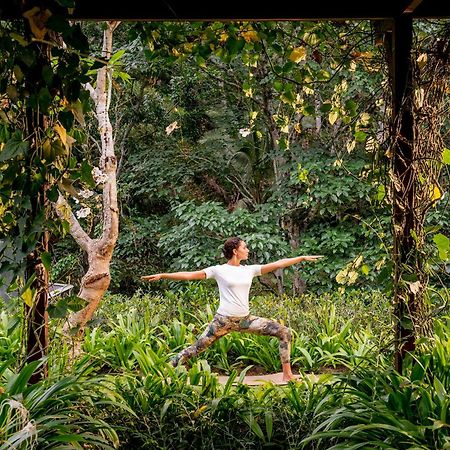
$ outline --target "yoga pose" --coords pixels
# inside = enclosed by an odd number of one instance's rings
[[[194,344],[183,350],[171,361],[175,367],[179,362],[183,363],[204,350],[219,338],[232,331],[246,332],[277,337],[280,341],[279,348],[284,382],[294,379],[290,363],[290,354],[291,332],[289,328],[273,320],[250,315],[249,310],[249,293],[253,277],[263,275],[273,271],[293,265],[302,261],[315,261],[323,256],[300,256],[278,260],[272,263],[261,265],[241,265],[241,261],[248,260],[249,250],[245,242],[239,237],[233,237],[226,240],[223,249],[223,254],[227,260],[227,263],[206,268],[198,271],[166,273],[142,276],[141,279],[149,281],[157,281],[161,279],[178,280],[198,280],[210,278],[214,278],[218,284],[220,299],[219,307],[212,321]]]

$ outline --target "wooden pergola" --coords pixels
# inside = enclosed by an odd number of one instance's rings
[[[251,0],[245,2],[233,0],[225,2],[209,2],[174,0],[162,0],[154,1],[130,0],[118,2],[113,2],[106,0],[76,0],[76,6],[71,17],[78,20],[97,20],[101,21],[112,20],[141,21],[171,21],[175,20],[198,21],[249,20],[255,21],[268,20],[328,20],[371,19],[375,20],[388,19],[398,19],[402,16],[412,18],[450,18],[450,2],[443,0],[380,0],[365,2],[356,2],[352,0],[323,0],[319,2],[287,2],[275,5]],[[3,0],[0,6],[0,20],[20,19],[26,1],[12,0]],[[45,0],[32,3],[45,5]]]
[[[61,8],[61,13],[74,20],[107,21],[111,20],[132,21],[281,21],[325,21],[366,20],[381,21],[385,39],[392,93],[392,105],[393,115],[399,135],[394,147],[392,167],[394,175],[401,184],[394,189],[393,210],[393,224],[401,229],[400,238],[394,238],[394,251],[398,265],[405,263],[414,246],[412,235],[414,220],[413,202],[414,196],[414,182],[412,165],[414,144],[413,119],[411,104],[413,89],[411,54],[413,38],[413,23],[415,19],[450,19],[450,0],[381,0],[362,2],[351,0],[329,0],[301,2],[287,2],[275,5],[252,0],[244,2],[234,0],[206,3],[197,1],[169,0],[148,1],[134,0],[115,2],[108,0],[75,0],[75,8],[68,13],[67,8]],[[2,0],[0,7],[0,20],[14,20],[23,18],[22,13],[34,5],[44,9],[46,5],[45,0]],[[396,353],[396,368],[401,371],[403,357],[406,352],[415,348],[414,332],[404,327],[398,319],[397,332],[397,341],[403,343]],[[413,293],[408,293],[405,300],[399,302],[395,315],[401,318],[408,309],[414,308],[415,298]],[[394,271],[394,284],[399,281],[399,268]],[[405,205],[410,205],[405,208],[400,206],[400,198]]]

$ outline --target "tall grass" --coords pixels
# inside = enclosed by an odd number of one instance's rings
[[[20,329],[11,318],[0,316],[0,334],[6,346],[0,364],[0,448],[110,448],[137,449],[160,448],[168,449],[355,448],[449,448],[450,321],[445,317],[437,321],[434,339],[420,343],[421,352],[411,355],[404,375],[397,374],[391,367],[390,321],[386,309],[386,300],[379,294],[356,294],[276,300],[272,297],[258,297],[253,304],[253,313],[283,321],[294,329],[292,356],[294,367],[303,377],[303,382],[282,386],[266,385],[250,387],[240,383],[246,371],[259,370],[272,372],[280,370],[277,338],[232,332],[185,365],[174,368],[168,363],[171,356],[194,341],[211,319],[216,306],[215,300],[204,290],[171,294],[164,298],[140,294],[130,298],[114,295],[103,306],[85,336],[82,356],[70,364],[67,345],[52,345],[49,357],[50,378],[36,385],[27,384],[33,366],[18,369],[13,359],[17,352]],[[229,382],[221,386],[215,372],[229,373]],[[308,378],[309,371],[323,374],[316,378]]]

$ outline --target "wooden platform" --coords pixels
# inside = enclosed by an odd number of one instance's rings
[[[241,382],[238,375],[233,382],[234,385],[240,383],[253,386],[257,385],[261,385],[268,382],[278,385],[285,385],[289,383],[283,380],[283,375],[280,371],[280,373],[257,375],[253,375],[245,376]],[[218,376],[219,382],[222,384],[226,384],[230,378],[228,376]],[[306,375],[312,382],[316,381],[317,375]],[[296,379],[295,383],[296,382],[302,382],[303,377],[300,375],[295,375]]]

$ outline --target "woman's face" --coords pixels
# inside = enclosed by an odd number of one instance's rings
[[[235,250],[235,254],[238,259],[241,260],[248,260],[249,250],[245,242],[243,241],[241,241],[238,246]]]

